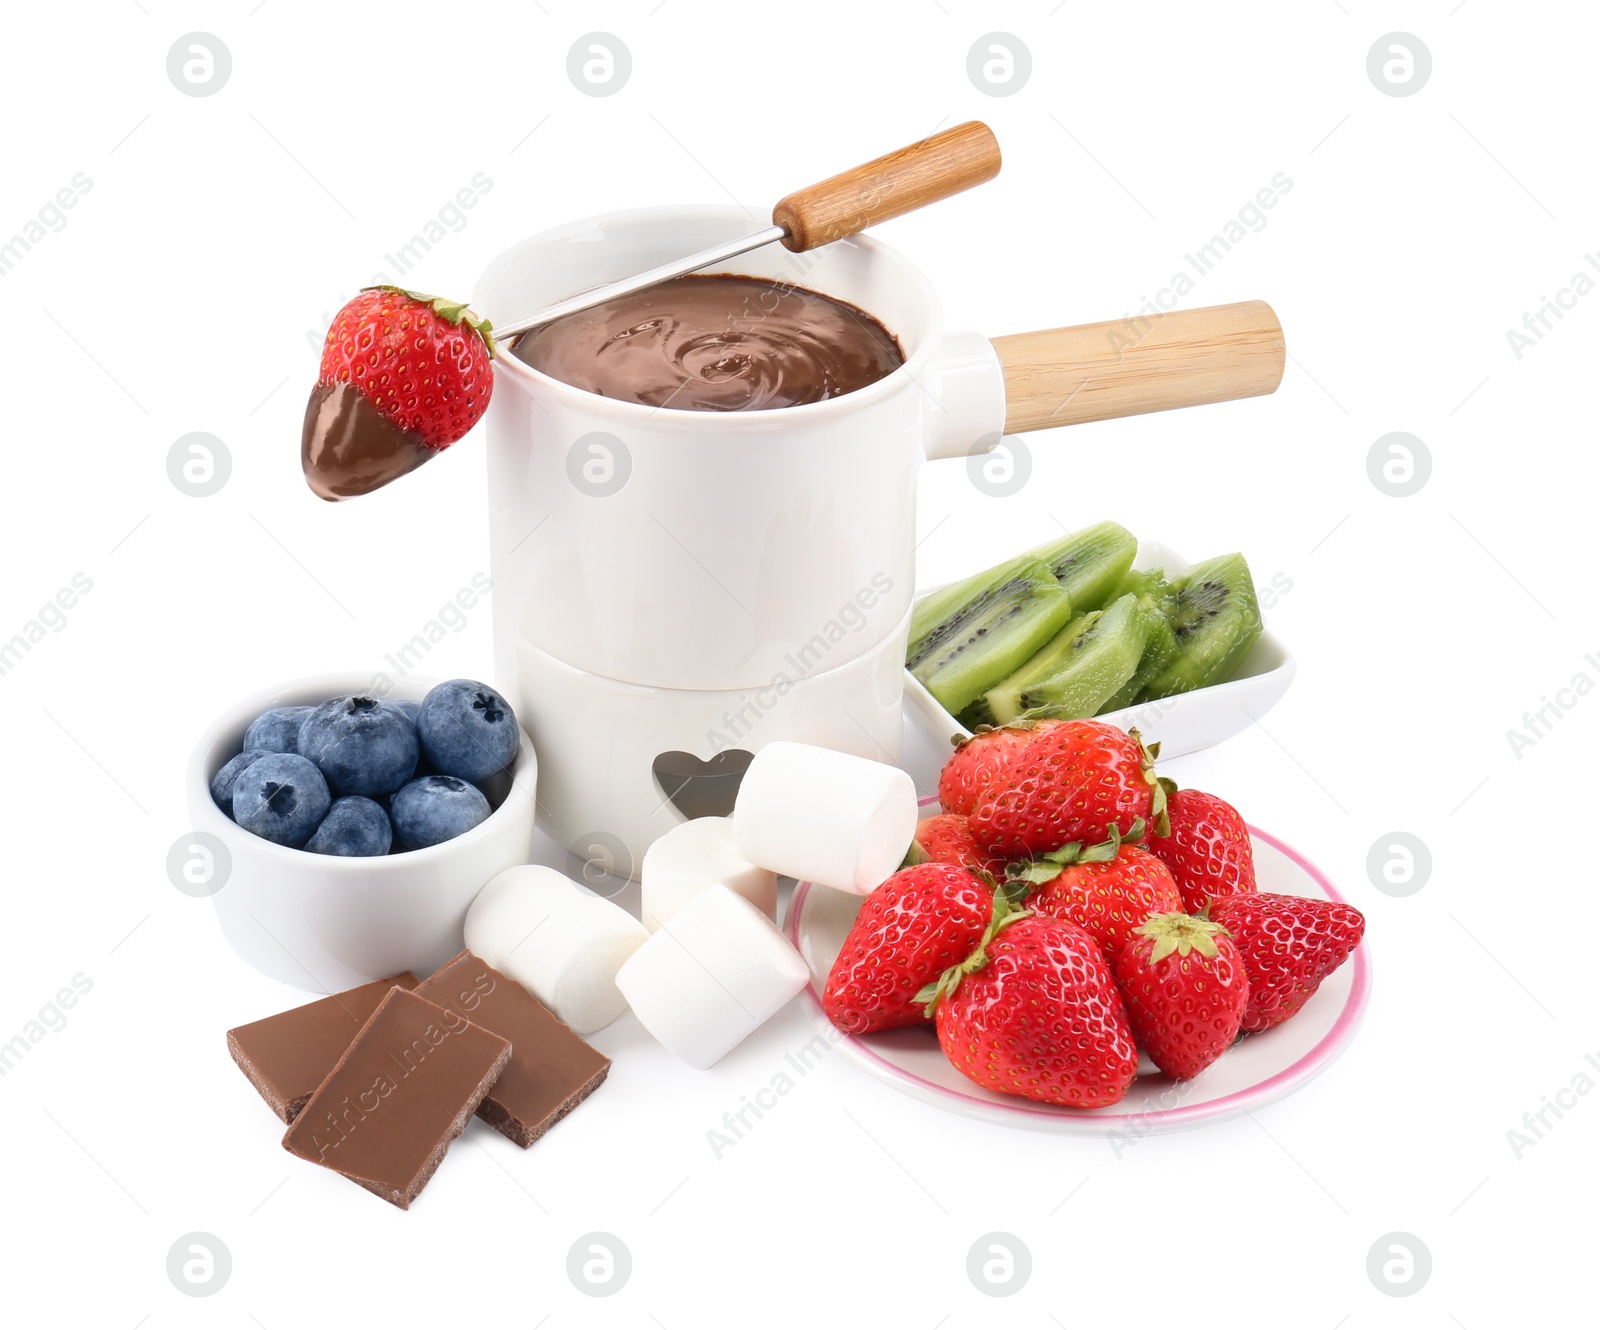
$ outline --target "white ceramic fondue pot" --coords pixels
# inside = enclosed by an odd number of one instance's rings
[[[904,655],[914,588],[915,483],[923,460],[984,452],[1010,432],[1272,392],[1282,375],[1283,337],[1271,310],[1261,302],[1001,338],[944,330],[937,296],[921,271],[885,244],[859,235],[799,255],[773,243],[736,259],[724,270],[808,287],[868,310],[899,339],[906,363],[874,384],[831,400],[767,411],[721,413],[650,407],[589,394],[539,372],[502,349],[488,418],[491,563],[498,677],[540,753],[540,822],[561,844],[633,876],[649,843],[686,817],[726,810],[749,754],[779,738],[815,743],[886,762],[899,755]],[[478,281],[473,307],[500,322],[582,290],[746,233],[752,216],[738,207],[665,207],[592,217],[536,236],[501,254]]]

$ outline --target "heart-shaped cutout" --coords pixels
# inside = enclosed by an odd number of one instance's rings
[[[688,819],[730,816],[741,783],[754,755],[742,749],[729,749],[717,753],[708,760],[703,760],[690,753],[675,750],[658,755],[652,763],[655,780],[663,795]]]

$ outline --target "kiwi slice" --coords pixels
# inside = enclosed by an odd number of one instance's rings
[[[1029,552],[1029,556],[1047,563],[1070,597],[1075,611],[1080,614],[1104,608],[1120,594],[1119,583],[1128,576],[1137,550],[1137,537],[1119,525],[1109,521],[1096,524]]]
[[[1145,648],[1134,674],[1095,714],[1103,714],[1130,706],[1137,702],[1152,679],[1168,667],[1178,654],[1178,646],[1172,622],[1177,606],[1177,592],[1160,569],[1130,571],[1118,586],[1126,594],[1135,594],[1147,630]]]
[[[907,667],[951,714],[958,714],[990,688],[1016,670],[1058,632],[1071,616],[1071,601],[1046,564],[1022,557],[925,599],[913,616],[912,642],[908,650]]]
[[[1021,716],[1075,719],[1093,716],[1134,674],[1142,658],[1150,622],[1147,612],[1130,593],[1113,602],[1108,608],[1077,617],[1018,670],[988,692],[972,707],[972,718],[992,725],[1008,724]]]
[[[1234,553],[1213,558],[1187,569],[1173,584],[1178,599],[1172,622],[1178,648],[1175,658],[1151,679],[1144,692],[1145,700],[1158,699],[1218,683],[1230,678],[1262,631],[1256,591],[1248,566],[1242,554]]]
[[[1104,703],[1096,714],[1101,715],[1134,705],[1141,697],[1151,680],[1171,665],[1178,653],[1178,644],[1171,620],[1152,603],[1140,597],[1139,612],[1146,624],[1147,632],[1145,648],[1134,673],[1120,689]]]
[[[960,610],[979,595],[1019,575],[1037,576],[1039,561],[1027,556],[1017,556],[997,566],[983,571],[921,598],[914,606],[908,648],[908,667],[914,666],[921,648],[935,631],[940,628]]]

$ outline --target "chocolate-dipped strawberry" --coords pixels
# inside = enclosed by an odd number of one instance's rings
[[[302,435],[302,465],[308,484],[317,495],[331,501],[366,494],[417,468],[466,435],[486,410],[492,391],[494,342],[489,321],[479,318],[464,304],[390,286],[367,287],[336,314],[325,339],[318,380],[308,403]]]

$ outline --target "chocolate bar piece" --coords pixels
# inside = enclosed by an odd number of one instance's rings
[[[286,1123],[291,1123],[393,986],[414,990],[420,981],[408,971],[345,991],[228,1031],[227,1041],[230,1054],[274,1112]]]
[[[510,1042],[405,989],[393,987],[285,1133],[283,1144],[291,1153],[338,1172],[403,1210],[409,1208],[511,1057]]]
[[[559,1020],[519,983],[494,969],[470,951],[464,951],[417,987],[418,995],[452,1010],[512,1042],[512,1056],[505,1070],[478,1108],[478,1115],[522,1148],[527,1148],[601,1085],[610,1068],[610,1061]]]

